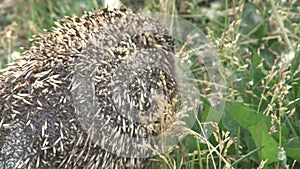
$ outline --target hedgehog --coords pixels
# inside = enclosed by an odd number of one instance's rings
[[[174,120],[176,116],[175,109],[177,102],[176,60],[174,49],[174,40],[165,27],[153,19],[136,14],[123,6],[118,9],[110,10],[106,8],[84,13],[82,17],[74,16],[55,22],[55,26],[52,30],[34,36],[32,40],[32,47],[25,52],[22,57],[7,66],[0,77],[0,168],[145,168],[150,157],[154,152],[145,145],[152,146],[160,142],[159,136]]]

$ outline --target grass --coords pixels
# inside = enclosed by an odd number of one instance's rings
[[[298,1],[282,1],[278,2],[274,0],[249,2],[244,0],[234,0],[214,1],[202,0],[152,1],[148,0],[144,1],[132,0],[124,3],[137,12],[151,11],[156,12],[165,12],[178,15],[195,25],[204,32],[214,45],[215,52],[224,68],[223,78],[226,79],[224,100],[225,106],[223,117],[218,123],[212,125],[215,129],[211,136],[206,139],[201,136],[205,119],[211,106],[208,100],[209,93],[202,92],[202,99],[205,104],[203,110],[198,114],[196,123],[191,129],[186,131],[186,135],[180,140],[179,144],[166,152],[158,154],[152,161],[150,168],[185,168],[189,169],[222,168],[300,168],[300,65],[300,52],[299,48],[300,36],[300,18]],[[54,0],[42,1],[33,0],[15,1],[4,0],[0,5],[0,68],[11,61],[23,51],[30,46],[29,37],[43,30],[51,28],[56,20],[66,15],[81,14],[83,10],[87,10],[102,6],[97,0],[84,2],[67,0],[63,1]],[[201,63],[198,57],[191,56],[191,68],[198,86],[211,87],[206,77],[200,72],[205,72],[201,67]]]

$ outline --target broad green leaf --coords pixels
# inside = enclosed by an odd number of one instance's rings
[[[241,32],[246,35],[253,38],[258,38],[263,37],[266,31],[264,24],[263,16],[258,12],[259,10],[254,4],[249,2],[250,3],[246,3],[243,10],[242,23],[240,27]]]
[[[255,143],[256,147],[263,147],[260,154],[262,160],[268,159],[268,164],[279,160],[277,158],[278,149],[278,145],[275,139],[270,135],[269,136],[268,130],[270,127],[271,121],[270,117],[265,116],[261,114],[257,114],[254,110],[248,107],[241,103],[235,102],[228,102],[227,101],[225,110],[226,114],[231,116],[238,124],[245,128],[249,130]]]
[[[287,156],[292,158],[298,161],[300,161],[300,138],[295,138],[291,140],[288,143],[283,145],[284,149],[286,152]]]
[[[250,126],[254,125],[260,120],[265,117],[266,116],[264,116],[260,114],[256,114],[254,110],[248,107],[241,103],[237,102],[226,102],[225,112],[228,114],[237,122],[243,127],[247,129],[249,129]]]
[[[197,145],[196,142],[197,144],[197,138],[193,135],[190,134],[186,135],[182,141],[182,143],[184,146],[186,150],[186,152],[191,153],[197,149]]]
[[[268,159],[268,164],[279,160],[277,159],[278,149],[278,145],[276,141],[269,135],[268,130],[269,129],[266,124],[267,123],[269,123],[269,121],[264,121],[266,120],[262,119],[259,121],[254,125],[250,127],[249,128],[251,134],[254,140],[257,147],[263,146],[263,148],[261,151],[261,159],[264,160]]]
[[[263,61],[261,57],[258,53],[255,52],[252,56],[251,63],[251,73],[254,84],[255,85],[260,85],[261,81],[261,79],[263,79],[266,75],[267,72],[264,69],[263,64],[262,66]]]

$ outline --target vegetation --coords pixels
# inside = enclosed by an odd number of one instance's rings
[[[160,0],[151,1],[129,0],[124,3],[137,12],[153,11],[169,13],[177,15],[189,21],[203,31],[215,46],[215,52],[224,68],[223,78],[227,80],[223,87],[227,90],[224,99],[225,107],[223,117],[218,123],[213,125],[215,129],[213,133],[207,140],[200,137],[201,133],[202,119],[206,118],[210,104],[208,100],[208,94],[203,93],[204,110],[199,113],[197,118],[200,119],[176,147],[165,153],[157,155],[153,160],[151,168],[226,168],[300,168],[300,44],[300,5],[299,1],[277,1],[273,0],[261,1],[229,0],[220,1],[196,0],[178,0],[174,1]],[[33,0],[4,0],[0,5],[0,68],[21,55],[22,51],[30,46],[29,38],[44,29],[49,29],[54,25],[54,21],[66,15],[80,14],[85,10],[102,7],[102,4],[95,0],[86,1],[74,0],[49,0],[45,1]],[[192,71],[198,79],[199,86],[208,85],[205,81],[205,77],[199,75],[199,58],[192,57]]]

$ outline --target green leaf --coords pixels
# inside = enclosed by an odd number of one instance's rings
[[[291,72],[294,73],[299,69],[300,61],[300,51],[296,51],[295,55],[292,62],[290,63],[292,64],[291,67]]]
[[[197,145],[198,147],[197,142],[197,138],[193,135],[190,134],[186,135],[182,141],[182,145],[183,143],[185,150],[186,148],[186,152],[191,153],[196,150],[197,150]]]
[[[268,164],[278,161],[277,157],[278,151],[278,143],[269,135],[268,130],[269,129],[266,124],[267,123],[269,123],[263,119],[262,119],[254,125],[249,128],[251,134],[254,140],[257,147],[263,146],[263,148],[261,151],[261,159],[265,160],[268,159]]]
[[[283,145],[284,149],[286,152],[287,156],[292,158],[298,161],[300,161],[300,138],[295,138],[291,140],[288,143],[284,144]]]
[[[227,101],[225,110],[226,114],[230,115],[238,124],[245,128],[249,130],[251,134],[257,148],[262,146],[263,148],[260,153],[261,159],[264,160],[268,159],[268,164],[279,160],[277,158],[278,150],[278,144],[274,138],[270,135],[269,136],[268,130],[270,127],[271,121],[270,117],[265,116],[261,114],[256,114],[254,110],[248,107],[241,103],[237,102],[228,102]]]
[[[256,114],[254,110],[248,107],[241,103],[237,102],[226,102],[225,112],[229,115],[244,128],[249,129],[250,126],[254,125],[261,119],[266,116],[264,116],[260,114]]]
[[[258,53],[254,52],[253,56],[252,54],[251,65],[251,72],[252,78],[254,81],[254,85],[256,85],[260,86],[261,80],[262,79],[265,77],[267,72],[263,69],[263,64],[262,66],[263,61],[261,56]]]
[[[241,32],[246,35],[250,37],[257,38],[263,37],[265,33],[266,30],[265,29],[263,17],[259,12],[256,12],[260,10],[252,3],[248,2],[249,3],[246,3],[243,10],[242,23],[240,27]]]

